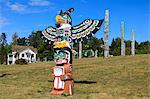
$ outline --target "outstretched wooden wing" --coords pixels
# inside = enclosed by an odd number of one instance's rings
[[[87,19],[85,20],[80,24],[76,26],[73,26],[72,29],[72,36],[71,34],[72,38],[73,41],[77,40],[81,40],[85,38],[90,36],[90,37],[94,34],[99,30],[102,23],[103,23],[103,19],[101,20],[95,20]]]
[[[56,32],[56,28],[55,28],[51,26],[42,31],[43,36],[48,39],[48,40],[53,42],[56,41],[57,33]]]

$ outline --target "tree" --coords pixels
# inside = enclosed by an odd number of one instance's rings
[[[131,55],[131,40],[126,40],[128,41],[125,41],[126,48],[125,49],[126,53],[125,51],[126,55]]]
[[[146,42],[142,42],[140,43],[136,52],[138,53],[136,54],[150,54],[150,42],[148,41],[144,41]]]
[[[120,39],[119,37],[115,39],[113,38],[110,48],[110,54],[115,56],[119,56],[121,52],[121,37]]]
[[[38,57],[41,58],[39,59],[43,61],[43,58],[47,58],[48,60],[52,60],[53,58],[53,52],[54,54],[52,46],[54,45],[48,43],[50,42],[46,39],[44,38],[42,38],[42,31],[35,31],[31,33],[31,36],[30,34],[28,38],[29,40],[29,45],[34,47],[35,48],[39,49],[38,50]]]
[[[138,43],[135,39],[135,49],[138,49],[139,44]]]
[[[135,53],[138,54],[138,48],[139,44],[135,39]]]
[[[17,45],[17,41],[18,37],[17,33],[15,32],[12,37],[12,45]]]
[[[17,41],[17,45],[23,46],[27,46],[28,44],[27,40],[29,40],[25,37],[21,38],[18,38]]]
[[[29,40],[30,46],[33,46],[34,48],[38,48],[42,42],[43,43],[45,42],[42,40],[45,40],[41,38],[42,36],[42,31],[35,31],[31,33],[31,36],[30,34],[28,38]]]
[[[6,37],[6,33],[2,33],[0,37],[1,41],[0,39],[0,64],[3,64],[5,62],[6,65],[7,63],[7,51],[5,47],[7,43]]]
[[[101,39],[103,38],[99,39],[95,37],[92,37],[91,39],[83,41],[83,50],[88,50],[92,49],[94,51],[98,50],[98,56],[102,56],[103,55],[102,51],[103,53],[103,48],[101,47],[104,43],[103,39]]]
[[[0,44],[1,46],[5,46],[7,43],[6,37],[6,33],[2,33],[0,38],[1,38],[0,42],[1,40]]]

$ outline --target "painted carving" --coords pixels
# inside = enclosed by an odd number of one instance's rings
[[[57,65],[52,68],[52,72],[53,84],[51,94],[54,95],[58,95],[65,94],[72,95],[73,93],[73,88],[72,69],[72,60],[73,44],[74,42],[78,42],[86,39],[89,37],[90,37],[98,31],[103,21],[104,20],[94,20],[88,19],[84,20],[81,24],[74,26],[72,26],[72,22],[71,13],[75,10],[72,8],[64,12],[61,10],[59,14],[59,15],[56,16],[56,27],[53,27],[51,26],[42,31],[43,36],[48,39],[48,40],[54,44],[54,60],[56,64]]]

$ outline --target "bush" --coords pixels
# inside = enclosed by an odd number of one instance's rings
[[[24,59],[19,59],[15,61],[15,64],[24,65],[24,64],[28,64],[26,60]]]

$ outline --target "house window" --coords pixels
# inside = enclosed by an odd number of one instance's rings
[[[22,57],[24,57],[24,54],[22,54]]]
[[[15,57],[16,59],[17,55],[16,53],[14,57]]]
[[[9,57],[13,57],[13,55],[9,55]]]
[[[31,53],[27,52],[26,54],[28,58],[31,56]]]
[[[34,57],[34,54],[32,54],[31,57]]]

